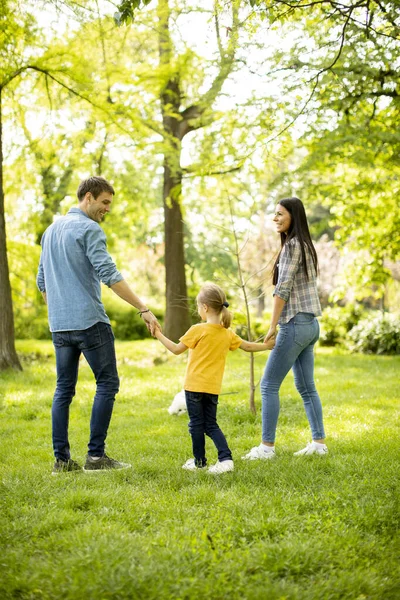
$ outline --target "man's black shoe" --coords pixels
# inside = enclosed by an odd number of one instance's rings
[[[113,470],[120,470],[130,468],[131,466],[130,464],[121,462],[111,458],[104,454],[102,457],[98,458],[87,455],[86,462],[83,468],[84,472],[92,473],[108,471]]]
[[[52,475],[56,475],[65,472],[82,471],[82,467],[75,461],[71,459],[64,461],[60,459],[56,459],[56,461],[53,468]]]

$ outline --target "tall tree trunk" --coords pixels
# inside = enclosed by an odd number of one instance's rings
[[[182,192],[181,143],[185,135],[213,121],[212,106],[221,91],[224,82],[233,69],[237,39],[239,0],[234,0],[231,7],[232,13],[232,24],[230,36],[224,49],[221,41],[217,14],[215,14],[218,45],[220,52],[218,71],[209,89],[193,104],[185,108],[182,107],[182,99],[179,61],[175,55],[169,27],[170,11],[169,0],[158,0],[159,40],[159,61],[163,78],[163,84],[160,93],[160,100],[163,124],[164,150],[164,176],[163,197],[165,221],[166,316],[165,331],[167,336],[176,340],[186,331],[190,324],[185,268],[184,243],[184,232],[181,208]]]
[[[176,341],[189,328],[190,322],[187,295],[184,248],[184,231],[181,208],[182,192],[182,173],[180,165],[181,155],[181,142],[183,135],[177,116],[180,110],[181,100],[179,73],[172,68],[172,45],[169,28],[170,7],[167,0],[159,0],[158,6],[159,24],[159,48],[160,64],[168,70],[168,77],[161,91],[160,97],[164,132],[164,171],[163,194],[165,246],[166,305],[165,326],[165,335]]]
[[[166,158],[164,164],[164,182],[163,191],[164,213],[165,243],[166,296],[165,335],[176,341],[190,327],[190,321],[187,297],[187,290],[185,268],[184,243],[184,231],[180,201],[181,201],[181,192],[182,176],[180,172],[173,174]]]
[[[13,311],[12,304],[12,299],[7,256],[5,215],[3,179],[3,163],[2,140],[2,111],[1,96],[2,90],[0,87],[0,371],[10,367],[17,369],[22,370],[15,348]]]

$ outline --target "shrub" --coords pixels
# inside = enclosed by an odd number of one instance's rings
[[[361,318],[365,317],[366,312],[360,304],[349,304],[343,307],[338,306],[332,307],[328,307],[324,310],[320,320],[321,328],[320,345],[333,346],[344,342],[349,331],[358,323]]]
[[[261,319],[253,317],[251,319],[251,332],[252,340],[254,341],[265,336],[268,330],[269,319],[269,315],[263,315],[265,316]],[[232,328],[238,336],[246,340],[248,339],[248,329],[246,320],[246,316],[242,313],[237,312],[233,311],[234,315],[232,324]]]
[[[137,340],[152,337],[148,331],[144,321],[137,313],[137,311],[128,305],[124,305],[111,303],[107,303],[106,308],[107,315],[109,316],[115,337],[120,340]],[[159,311],[153,310],[153,312],[159,321],[164,319],[164,315]]]
[[[49,327],[46,307],[40,306],[36,311],[26,310],[22,311],[17,308],[14,313],[14,321],[15,339],[28,339],[47,340],[51,339],[51,334]]]
[[[400,317],[394,314],[382,313],[378,313],[373,316],[360,321],[350,332],[348,336],[349,340],[348,345],[349,349],[353,352],[361,352],[369,354],[400,354]]]

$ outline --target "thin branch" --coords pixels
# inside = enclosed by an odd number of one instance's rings
[[[45,82],[47,94],[48,97],[50,110],[52,111],[52,100],[51,98],[47,73],[45,76]]]
[[[84,95],[78,92],[51,73],[50,71],[36,65],[27,65],[20,68],[15,71],[0,83],[0,90],[7,86],[11,81],[27,70],[32,70],[41,73],[54,81],[64,89],[71,93],[73,95],[83,100],[107,115],[111,122],[124,133],[131,137],[132,133],[121,126],[120,122],[115,119],[111,116],[109,111],[91,100],[90,97]],[[160,135],[162,135],[161,131],[157,128],[147,123],[142,119],[140,119],[142,124],[147,128],[155,132]]]
[[[250,280],[258,275],[267,269],[270,265],[273,260],[273,258],[271,258],[267,264],[265,266],[249,276],[245,281],[245,285],[247,285]]]
[[[246,237],[246,238],[243,244],[239,250],[237,255],[238,257],[240,256],[247,245],[249,241],[249,237]],[[234,232],[235,234],[236,237],[236,232]]]
[[[201,172],[193,172],[195,171],[190,168],[191,167],[182,169],[183,175],[185,177],[211,176],[224,175],[229,173],[236,172],[241,170],[243,165],[241,164],[240,166],[232,167],[232,168],[221,171],[208,171],[200,173]]]
[[[107,66],[107,59],[105,43],[104,39],[105,35],[104,30],[102,24],[99,6],[98,0],[96,0],[96,4],[98,16],[99,32],[100,41],[102,49],[103,61],[107,81],[108,101],[112,104],[111,91],[111,87],[108,67]]]
[[[217,5],[216,0],[214,0],[214,17],[216,33],[217,43],[220,56],[221,60],[223,59],[223,48],[221,40],[219,24],[219,20],[218,16]]]
[[[237,47],[237,41],[239,22],[238,0],[232,0],[231,4],[232,8],[232,25],[228,43],[227,49],[223,54],[220,62],[219,71],[208,89],[195,105],[191,105],[180,113],[182,120],[180,126],[180,139],[183,139],[186,134],[199,128],[203,127],[204,123],[189,124],[189,121],[201,119],[207,109],[211,107],[220,92],[225,81],[232,70]]]
[[[320,70],[316,77],[318,78],[321,74],[332,69],[335,64],[336,64],[340,57],[344,46],[345,39],[346,29],[348,25],[352,12],[353,9],[351,9],[343,27],[341,34],[341,40],[339,49],[336,56],[333,61],[330,65]]]

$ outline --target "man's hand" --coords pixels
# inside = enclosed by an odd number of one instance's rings
[[[112,291],[129,304],[137,309],[145,322],[148,329],[153,337],[156,329],[161,329],[161,328],[156,318],[140,299],[131,289],[125,280],[123,279],[110,286]]]
[[[151,311],[145,312],[141,314],[141,315],[146,324],[146,326],[149,331],[153,337],[155,337],[155,333],[158,328],[161,332],[161,327],[158,321],[154,315]]]

